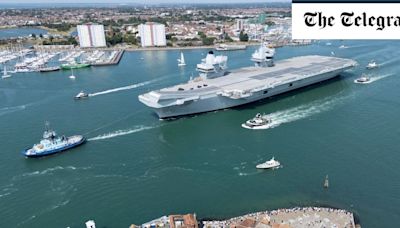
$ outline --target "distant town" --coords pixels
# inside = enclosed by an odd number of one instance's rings
[[[262,41],[266,41],[276,46],[307,43],[310,41],[291,41],[291,13],[290,4],[274,4],[268,5],[264,4],[256,7],[251,5],[237,7],[233,5],[212,7],[199,5],[182,7],[178,6],[134,6],[94,8],[85,7],[69,8],[58,8],[0,9],[0,28],[5,29],[27,27],[44,29],[48,33],[33,33],[26,36],[11,37],[0,39],[0,45],[9,45],[14,43],[36,45],[74,45],[83,48],[95,47],[96,48],[109,47],[123,49],[160,48],[176,48],[210,46],[235,43],[243,45]]]

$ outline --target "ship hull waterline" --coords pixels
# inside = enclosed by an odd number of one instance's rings
[[[158,108],[153,108],[153,109],[160,119],[164,119],[175,118],[183,116],[204,113],[219,110],[225,109],[247,104],[261,100],[270,97],[294,90],[331,79],[340,75],[344,71],[348,69],[344,68],[314,76],[312,77],[296,81],[289,82],[270,89],[268,89],[268,93],[264,94],[264,92],[262,91],[254,93],[252,96],[244,98],[238,99],[233,99],[226,97],[220,95],[204,99],[199,99],[195,101],[191,101],[181,105],[175,105],[166,107]]]

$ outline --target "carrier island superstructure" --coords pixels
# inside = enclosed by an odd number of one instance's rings
[[[248,67],[227,71],[227,56],[215,56],[211,50],[206,57],[200,64],[197,64],[198,77],[191,79],[186,83],[146,93],[139,96],[139,100],[146,105],[154,109],[160,119],[168,118],[223,109],[237,106],[249,103],[306,86],[336,77],[342,72],[355,66],[357,62],[353,60],[328,56],[321,56],[315,55],[295,57],[274,62],[273,58],[276,51],[263,44],[252,54],[251,59],[255,64],[255,66]]]

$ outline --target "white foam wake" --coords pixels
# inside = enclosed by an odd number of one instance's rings
[[[331,109],[335,106],[343,102],[349,96],[344,96],[340,97],[329,97],[312,102],[308,104],[301,105],[296,107],[268,114],[272,118],[272,122],[269,128],[272,128],[280,126],[282,124],[291,122],[306,118],[310,116],[318,114],[327,111]]]
[[[88,141],[92,141],[108,139],[120,136],[122,136],[135,133],[142,131],[152,129],[156,127],[154,126],[144,126],[140,125],[130,129],[120,130],[115,131],[110,133],[104,134],[88,139]]]
[[[370,83],[380,80],[393,75],[394,74],[387,74],[383,75],[374,77],[371,77]]]
[[[155,82],[161,80],[161,78],[157,79],[156,79],[143,82],[127,86],[121,87],[116,88],[103,91],[89,94],[89,96],[95,96],[107,94],[116,92],[120,91],[133,89],[150,84]]]
[[[26,108],[26,105],[22,105],[18,106],[8,107],[0,108],[0,116],[10,113],[18,111],[23,110]]]

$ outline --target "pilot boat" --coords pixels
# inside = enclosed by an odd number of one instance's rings
[[[261,169],[269,169],[276,168],[280,166],[280,162],[274,159],[274,156],[272,159],[263,163],[257,165],[256,168]]]
[[[80,135],[68,136],[70,137],[63,136],[59,137],[54,130],[51,130],[47,121],[46,128],[43,134],[43,137],[38,144],[34,144],[31,148],[26,149],[22,151],[22,154],[27,157],[41,157],[54,154],[71,149],[80,145],[84,143],[86,140],[84,136]]]
[[[257,113],[255,117],[249,120],[248,120],[244,123],[242,125],[243,128],[252,129],[266,129],[271,127],[272,123],[272,122],[271,118],[264,114],[264,115]]]
[[[82,91],[81,92],[77,94],[74,98],[76,100],[87,98],[88,98],[89,94],[85,93]]]

